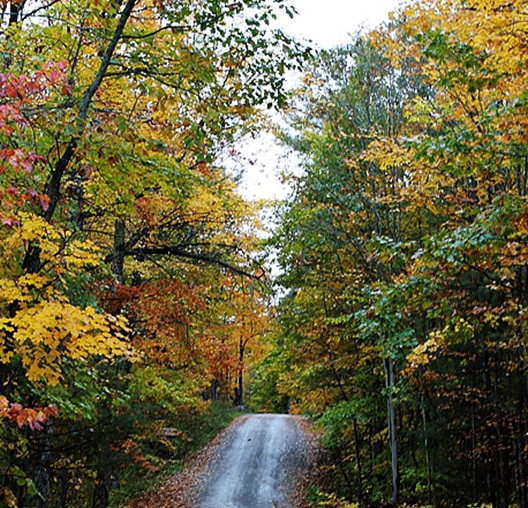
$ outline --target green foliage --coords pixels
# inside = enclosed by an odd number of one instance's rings
[[[120,477],[120,487],[111,492],[110,506],[115,508],[126,506],[126,502],[139,496],[149,489],[156,488],[164,478],[181,470],[186,464],[193,454],[210,442],[218,433],[229,425],[240,413],[234,409],[231,404],[219,401],[215,401],[202,408],[190,409],[178,415],[174,414],[164,421],[165,430],[156,427],[158,433],[147,440],[137,443],[136,458],[141,456],[141,460],[135,460],[126,464]],[[144,467],[143,461],[148,461],[150,467]]]
[[[520,17],[527,22],[520,3],[514,2],[508,10],[492,9],[477,0],[470,2],[421,2],[401,12],[391,24],[356,39],[348,46],[320,54],[306,75],[290,117],[291,129],[281,137],[304,156],[304,175],[293,180],[293,193],[278,216],[279,229],[273,240],[283,272],[279,279],[286,294],[279,306],[280,329],[271,358],[285,355],[288,369],[275,378],[278,395],[292,396],[294,410],[317,415],[334,462],[337,496],[362,504],[386,502],[436,506],[465,506],[474,503],[524,507],[528,504],[527,489],[511,478],[525,477],[519,461],[525,460],[523,433],[527,426],[526,365],[526,211],[526,135],[519,132],[526,110],[512,109],[511,103],[523,103],[526,78],[523,66],[512,65],[525,49],[515,29],[508,37],[500,28]]]
[[[275,413],[288,413],[290,398],[286,395],[280,392],[279,387],[281,379],[288,370],[287,363],[287,357],[283,352],[273,351],[253,366],[251,374],[249,400],[251,409],[258,412]]]

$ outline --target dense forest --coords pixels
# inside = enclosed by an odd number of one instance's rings
[[[0,506],[45,508],[122,506],[153,480],[169,473],[232,418],[230,407],[308,415],[317,423],[326,452],[322,466],[331,480],[309,490],[313,506],[353,507],[394,506],[528,508],[528,4],[523,0],[420,0],[394,13],[384,26],[352,36],[348,45],[325,51],[313,51],[272,27],[277,14],[296,15],[285,0],[51,0],[3,1],[0,40]],[[237,141],[265,129],[267,109],[282,111],[277,137],[301,162],[301,171],[283,176],[291,191],[284,203],[245,202],[237,190],[238,173],[224,161],[238,158]],[[286,78],[293,73],[302,76],[295,90],[286,91]]]

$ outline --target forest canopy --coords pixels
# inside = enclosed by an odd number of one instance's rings
[[[262,263],[257,246],[257,206],[245,202],[237,192],[235,176],[218,163],[219,155],[233,149],[234,140],[257,129],[263,107],[280,107],[285,103],[284,74],[298,67],[305,49],[269,24],[279,12],[294,13],[282,0],[152,2],[148,0],[2,2],[0,45],[0,335],[0,505],[5,506],[108,506],[111,491],[126,489],[193,448],[188,432],[211,410],[210,399],[233,397],[233,386],[239,386],[237,405],[242,403],[242,381],[248,358],[260,352],[256,339],[267,313]],[[163,428],[173,428],[177,439],[165,440]]]
[[[333,494],[318,498],[334,507],[346,501],[372,507],[384,502],[421,506],[528,506],[527,459],[528,442],[527,311],[528,300],[527,229],[528,137],[527,124],[527,6],[525,1],[418,1],[393,13],[390,22],[370,32],[356,35],[346,46],[320,52],[308,67],[287,113],[288,128],[281,135],[284,142],[298,153],[303,162],[303,174],[290,176],[291,196],[278,211],[278,227],[270,246],[277,254],[282,272],[278,281],[287,293],[279,305],[274,349],[257,373],[262,381],[259,397],[272,410],[277,401],[291,400],[290,410],[313,415],[322,427],[336,478]]]
[[[151,479],[169,472],[232,417],[212,400],[260,411],[288,411],[310,415],[320,427],[331,484],[310,491],[313,506],[480,506],[528,508],[528,386],[527,363],[528,303],[528,41],[528,9],[524,0],[420,0],[398,9],[384,25],[352,36],[348,45],[315,53],[271,25],[279,13],[296,14],[284,0],[111,0],[3,1],[0,46],[0,505],[11,507],[120,507]],[[300,173],[285,175],[292,193],[274,208],[275,231],[263,236],[259,204],[245,201],[237,190],[237,177],[222,164],[226,153],[236,156],[238,139],[262,131],[266,109],[282,110],[287,126],[277,136],[303,162]],[[288,93],[285,80],[293,70],[302,76],[299,87]],[[271,281],[265,254],[278,265],[279,275]]]

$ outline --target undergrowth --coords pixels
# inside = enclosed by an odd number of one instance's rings
[[[229,425],[241,413],[229,403],[216,401],[211,403],[206,411],[190,412],[184,415],[175,415],[171,422],[170,432],[173,436],[164,438],[159,436],[153,436],[150,443],[143,444],[142,451],[143,461],[133,461],[122,471],[115,489],[111,491],[109,508],[124,508],[129,500],[137,498],[146,491],[156,488],[164,479],[182,470],[193,455],[208,444],[218,433]]]

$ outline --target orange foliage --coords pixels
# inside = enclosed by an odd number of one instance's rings
[[[0,395],[0,416],[11,422],[15,422],[18,426],[20,428],[27,426],[32,430],[42,430],[47,421],[58,414],[58,409],[54,404],[46,407],[39,407],[33,408],[23,407],[22,404],[9,402],[6,397]]]
[[[133,342],[150,360],[158,364],[176,366],[187,363],[198,355],[198,348],[191,333],[194,322],[193,316],[205,311],[205,305],[198,293],[198,288],[192,285],[185,285],[181,281],[173,279],[162,279],[156,282],[142,285],[139,289],[136,305],[131,308],[131,320],[138,324],[137,333]]]

